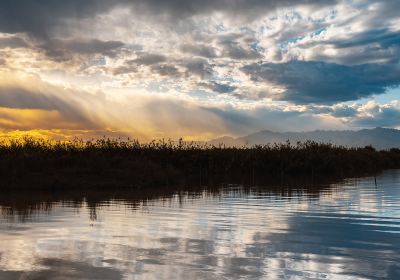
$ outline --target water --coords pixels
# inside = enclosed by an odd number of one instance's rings
[[[0,279],[339,279],[400,279],[400,171],[388,171],[378,177],[376,186],[374,178],[353,179],[311,192],[300,189],[292,192],[276,189],[263,189],[243,190],[237,187],[233,187],[211,192],[146,195],[91,194],[82,200],[78,194],[47,194],[42,196],[24,193],[17,194],[2,194],[0,198]]]

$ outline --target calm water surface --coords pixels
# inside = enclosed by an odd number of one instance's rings
[[[28,195],[17,197],[13,194],[13,201],[9,203],[10,194],[2,194],[0,200],[0,279],[243,279],[400,279],[400,171],[388,171],[378,177],[376,186],[374,178],[352,179],[311,193],[300,189],[294,192],[274,190],[242,190],[236,186],[212,193],[205,191],[195,195],[184,193],[144,200],[119,197],[102,198],[94,202],[87,198],[79,199],[60,196],[35,201]]]

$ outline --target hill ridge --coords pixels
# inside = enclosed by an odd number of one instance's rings
[[[400,129],[377,127],[372,129],[346,130],[317,130],[297,132],[288,131],[284,132],[279,132],[268,130],[263,130],[252,133],[245,136],[234,138],[235,137],[225,136],[214,139],[207,143],[215,145],[223,144],[227,146],[259,145],[286,142],[288,139],[291,143],[304,142],[308,140],[319,142],[330,143],[350,147],[361,147],[370,145],[378,149],[400,148]]]

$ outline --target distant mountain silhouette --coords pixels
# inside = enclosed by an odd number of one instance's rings
[[[400,148],[400,130],[377,127],[373,129],[364,129],[356,131],[346,130],[343,131],[319,130],[307,132],[275,132],[267,130],[257,132],[243,137],[235,138],[225,136],[220,138],[209,141],[208,143],[216,145],[223,144],[227,146],[260,145],[270,143],[280,143],[285,142],[288,140],[293,144],[299,141],[304,142],[308,140],[312,140],[318,142],[329,143],[351,147],[362,147],[370,145],[378,149]]]

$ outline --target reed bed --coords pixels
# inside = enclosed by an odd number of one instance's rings
[[[259,185],[274,184],[298,184],[303,183],[309,185],[350,177],[376,174],[386,169],[400,168],[400,149],[394,149],[378,151],[372,147],[352,148],[310,141],[292,144],[288,142],[281,144],[259,145],[251,147],[229,147],[185,142],[181,140],[175,142],[162,140],[148,143],[140,143],[136,140],[106,139],[87,141],[77,139],[69,141],[51,141],[26,137],[22,139],[0,143],[0,174],[2,178],[0,188],[27,188],[31,189],[40,188],[115,188],[124,187],[137,189],[154,186],[168,188],[187,186],[208,186],[226,184]]]

